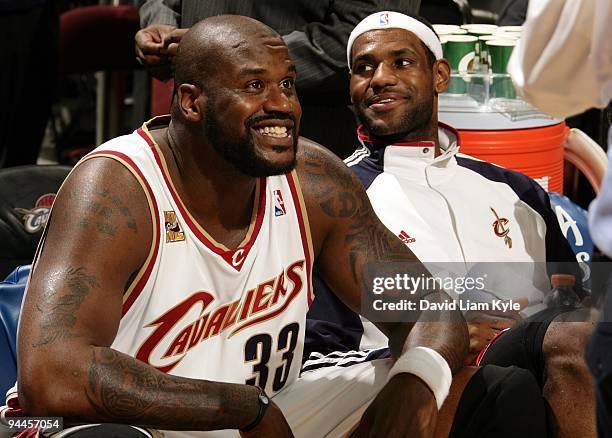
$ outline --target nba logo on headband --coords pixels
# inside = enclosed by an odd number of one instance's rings
[[[387,26],[389,23],[389,17],[387,12],[384,12],[379,15],[380,26]]]
[[[422,22],[412,17],[397,12],[389,11],[381,11],[372,14],[365,18],[354,28],[349,37],[347,45],[347,62],[350,72],[351,68],[351,52],[353,44],[358,37],[364,33],[373,30],[382,29],[386,30],[392,28],[404,29],[412,33],[422,41],[431,51],[437,60],[442,59],[443,55],[442,46],[438,37],[432,29]]]

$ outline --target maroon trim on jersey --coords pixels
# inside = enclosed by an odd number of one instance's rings
[[[209,236],[202,232],[189,213],[174,188],[163,164],[163,157],[150,136],[141,128],[136,131],[148,144],[174,201],[187,225],[200,241],[212,251],[223,258],[228,264],[238,271],[240,271],[247,257],[259,234],[263,221],[266,209],[266,177],[259,178],[259,191],[258,208],[254,226],[250,233],[248,241],[242,245],[234,249],[229,249],[222,247]],[[239,261],[236,261],[236,253],[239,253],[240,257]]]
[[[124,316],[129,310],[144,288],[150,276],[159,251],[161,235],[160,222],[157,217],[158,211],[158,206],[153,192],[148,182],[136,164],[126,155],[122,153],[114,151],[100,151],[90,153],[87,157],[103,156],[108,155],[115,156],[123,161],[130,166],[131,170],[139,176],[149,194],[152,204],[152,208],[156,218],[153,225],[157,231],[153,251],[144,270],[142,275],[127,298],[122,307],[122,316]]]
[[[305,254],[307,274],[307,282],[308,306],[310,307],[314,298],[311,292],[312,288],[312,275],[311,271],[312,263],[312,254],[310,254],[309,238],[308,237],[300,200],[292,173],[287,173],[286,176],[290,189],[297,216],[304,253]]]

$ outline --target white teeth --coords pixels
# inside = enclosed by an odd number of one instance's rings
[[[286,127],[282,126],[265,126],[267,127],[260,128],[259,127],[258,132],[263,135],[266,135],[279,138],[283,138],[289,136],[289,134]]]

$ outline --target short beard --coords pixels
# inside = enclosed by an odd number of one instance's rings
[[[365,114],[361,106],[357,107],[357,115],[360,122],[366,127],[369,134],[370,135],[390,143],[404,141],[408,139],[413,140],[415,133],[418,137],[420,133],[427,136],[433,115],[434,101],[433,97],[424,100],[413,105],[411,109],[404,113],[390,126],[385,126],[377,123]]]
[[[245,121],[245,135],[234,141],[226,141],[219,128],[220,124],[216,118],[210,99],[207,103],[205,122],[206,134],[216,152],[235,167],[239,171],[251,177],[263,177],[286,174],[295,169],[298,143],[297,135],[293,135],[293,156],[291,161],[284,165],[274,165],[268,162],[256,154],[253,137],[251,130],[252,125],[264,119],[262,117],[254,118],[250,118]],[[293,119],[284,114],[279,115],[272,115],[266,118],[274,119],[285,118]]]

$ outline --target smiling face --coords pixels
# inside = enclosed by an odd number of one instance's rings
[[[248,175],[257,177],[286,173],[295,167],[298,133],[301,109],[294,86],[296,73],[294,65],[290,59],[287,48],[280,38],[265,35],[244,41],[228,50],[217,69],[218,73],[207,80],[204,88],[206,97],[203,122],[206,135],[216,151],[239,170]]]
[[[364,124],[370,135],[395,141],[408,140],[425,140],[437,123],[437,94],[447,83],[442,84],[439,75],[439,61],[432,65],[424,44],[413,33],[406,30],[393,28],[366,32],[357,38],[352,47],[352,56],[350,88],[351,98],[360,121]]]

